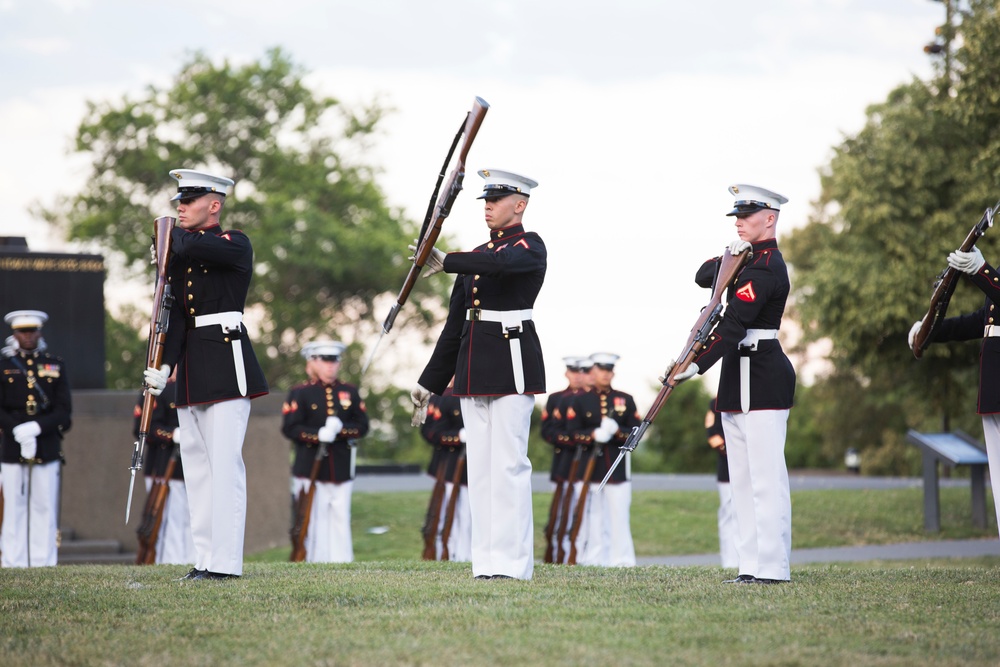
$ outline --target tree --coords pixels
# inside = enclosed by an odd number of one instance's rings
[[[827,455],[851,445],[892,450],[885,460],[905,458],[904,429],[977,428],[974,416],[977,347],[974,343],[932,346],[918,362],[905,344],[908,329],[927,309],[932,280],[944,267],[946,254],[957,247],[987,206],[996,201],[1000,161],[998,110],[1000,51],[995,36],[999,26],[995,2],[972,2],[961,23],[963,42],[955,54],[952,95],[939,95],[946,81],[913,81],[892,91],[886,101],[868,108],[865,128],[836,147],[834,157],[821,176],[822,192],[808,225],[791,233],[782,246],[793,269],[792,314],[803,323],[805,344],[827,337],[833,342],[834,375],[820,382],[815,391],[826,400],[815,404]],[[950,313],[967,312],[982,305],[982,293],[961,283],[952,301]],[[996,240],[989,235],[979,243],[986,257],[996,256]]]

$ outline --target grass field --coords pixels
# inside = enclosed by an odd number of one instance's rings
[[[905,561],[793,567],[793,583],[774,586],[738,586],[719,583],[728,572],[712,567],[595,568],[537,565],[533,581],[475,581],[467,564],[419,561],[420,527],[426,495],[404,494],[355,494],[354,524],[358,562],[347,565],[288,564],[286,546],[249,558],[242,579],[218,582],[176,582],[187,569],[179,566],[73,566],[28,570],[0,570],[0,665],[659,665],[1000,665],[1000,559]],[[793,493],[795,547],[896,542],[943,538],[996,537],[995,526],[984,532],[972,530],[967,489],[942,489],[942,535],[923,534],[919,488],[876,492],[809,491]],[[646,492],[635,494],[633,524],[640,554],[655,555],[711,552],[715,548],[714,493]],[[536,524],[542,523],[549,496],[536,497]],[[366,532],[374,526],[389,526],[383,535]]]

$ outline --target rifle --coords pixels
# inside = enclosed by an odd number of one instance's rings
[[[442,551],[441,560],[446,561],[450,560],[448,544],[451,534],[458,497],[461,489],[461,482],[465,465],[465,454],[464,448],[456,463],[455,470],[453,476],[453,488],[446,507],[444,523],[441,532]]]
[[[577,503],[574,514],[573,524],[570,534],[570,551],[567,564],[571,565],[575,565],[577,560],[577,541],[584,517],[587,496],[592,475],[596,460],[601,450],[600,445],[595,442],[592,448],[591,455],[586,465],[583,477],[583,485]]]
[[[577,445],[570,467],[566,482],[566,489],[563,496],[558,528],[557,533],[557,563],[564,563],[566,559],[566,555],[564,543],[569,523],[570,508],[572,503],[574,486],[575,484],[580,460],[582,456],[582,446]]]
[[[554,550],[553,539],[556,529],[559,513],[558,511],[565,488],[565,481],[558,481],[550,507],[549,518],[544,531],[546,542],[546,547],[543,562],[548,563],[552,563],[554,558]]]
[[[424,546],[422,554],[422,560],[437,560],[436,548],[437,530],[440,519],[440,513],[445,487],[444,479],[446,468],[443,462],[439,462],[435,483],[429,503],[422,531],[424,539]]]
[[[146,507],[144,508],[143,519],[137,531],[140,547],[137,555],[136,564],[155,564],[158,540],[167,498],[169,493],[169,481],[173,475],[179,455],[179,447],[174,444],[163,475],[155,480],[147,497]]]
[[[922,319],[920,328],[914,336],[912,349],[915,358],[920,359],[923,353],[930,344],[932,336],[944,318],[952,295],[957,284],[959,272],[947,265],[936,279],[928,311]],[[959,248],[963,252],[969,252],[975,245],[978,239],[984,235],[987,229],[992,226],[994,216],[1000,208],[1000,201],[991,209],[986,209],[981,220],[974,226]]]
[[[467,115],[453,141],[451,148],[441,169],[425,215],[412,265],[394,304],[391,308],[382,326],[382,331],[361,372],[362,377],[367,370],[383,337],[390,332],[400,309],[405,303],[440,234],[443,222],[447,218],[458,195],[461,191],[465,173],[465,164],[469,151],[490,105],[480,97],[476,97],[472,109]],[[459,142],[464,134],[464,141],[460,149],[456,165],[452,171],[442,194],[438,197],[445,171]]]
[[[163,216],[154,220],[154,245],[156,257],[157,272],[154,290],[152,315],[148,340],[146,363],[148,367],[159,368],[162,360],[173,297],[170,286],[167,282],[167,272],[171,241],[171,231],[176,223],[176,217]],[[136,471],[141,469],[143,452],[150,427],[155,398],[148,390],[148,386],[144,383],[144,391],[138,438],[135,442],[130,467],[130,478],[125,521],[127,525],[129,518]]]
[[[311,512],[316,486],[316,482],[322,463],[322,459],[327,456],[328,448],[328,443],[320,442],[310,473],[309,488],[300,490],[295,506],[294,521],[290,533],[292,548],[289,562],[303,562],[306,557],[305,540],[311,518]]]
[[[702,310],[692,329],[680,356],[671,368],[666,371],[662,387],[649,410],[639,425],[634,427],[624,443],[620,447],[620,452],[599,486],[598,491],[602,490],[626,453],[634,451],[642,437],[666,402],[678,383],[675,379],[676,375],[687,369],[707,341],[712,331],[721,319],[724,307],[722,299],[724,291],[734,284],[742,269],[750,260],[753,252],[749,249],[735,256],[726,248],[718,267],[711,298],[708,303]]]

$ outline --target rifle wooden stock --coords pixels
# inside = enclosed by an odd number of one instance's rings
[[[457,196],[462,189],[465,172],[465,164],[469,151],[489,108],[489,103],[476,96],[472,110],[468,113],[456,139],[460,136],[464,136],[455,167],[450,174],[443,190],[433,206],[429,206],[423,225],[412,265],[400,290],[396,301],[383,324],[383,333],[389,332],[400,309],[406,302],[440,234],[443,222],[449,215]],[[451,153],[445,165],[450,161]],[[439,177],[438,186],[442,183]],[[453,143],[452,150],[456,147]]]
[[[950,300],[956,286],[960,273],[951,267],[947,266],[937,277],[932,294],[928,311],[921,320],[921,327],[914,336],[912,350],[915,358],[920,359],[931,341],[933,334],[945,317]],[[993,217],[1000,207],[1000,201],[991,209],[986,209],[982,218],[972,229],[959,248],[960,252],[970,252],[978,240],[993,223]]]
[[[582,480],[583,484],[577,503],[574,514],[572,528],[570,534],[570,552],[566,563],[570,565],[575,565],[577,560],[577,539],[582,526],[586,504],[586,500],[596,459],[600,448],[596,442],[592,448],[591,455],[587,462]]]
[[[563,496],[558,528],[557,533],[557,563],[564,563],[566,560],[566,553],[564,544],[569,524],[569,518],[571,505],[574,492],[574,487],[577,477],[580,459],[582,455],[582,447],[577,445],[567,478],[566,483],[566,489]]]
[[[164,216],[154,220],[154,246],[156,257],[156,276],[147,348],[146,366],[156,368],[161,367],[169,320],[169,314],[173,299],[167,279],[167,273],[171,242],[171,232],[176,223],[176,218]],[[138,438],[135,443],[130,466],[131,477],[126,512],[126,524],[128,520],[135,474],[142,466],[142,458],[151,423],[155,397],[148,392],[148,387],[144,386],[143,403],[141,413]]]
[[[292,548],[289,562],[303,562],[306,558],[305,540],[310,523],[312,506],[316,487],[316,480],[319,474],[323,458],[327,456],[328,444],[320,441],[310,473],[309,485],[307,489],[301,489],[296,499],[294,520],[290,533]]]
[[[458,498],[461,490],[461,481],[465,465],[465,455],[463,451],[457,460],[453,477],[453,488],[446,507],[444,522],[441,532],[442,551],[441,560],[446,561],[450,560],[450,556],[448,544],[452,530],[457,503]]]
[[[544,532],[546,540],[546,548],[543,560],[546,563],[552,563],[554,559],[554,546],[553,539],[557,532],[556,525],[558,521],[559,509],[564,491],[565,481],[558,482],[555,490],[550,508],[549,517]]]
[[[424,541],[422,560],[437,560],[436,542],[442,502],[445,489],[445,477],[446,467],[443,462],[439,462],[435,483],[428,506],[422,531]]]

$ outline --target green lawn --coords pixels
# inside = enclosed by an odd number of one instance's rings
[[[843,665],[851,667],[1000,665],[1000,558],[948,559],[796,566],[791,583],[771,586],[721,584],[725,571],[714,567],[590,568],[537,564],[533,581],[474,581],[468,564],[420,561],[420,529],[426,493],[354,494],[355,548],[359,562],[345,565],[287,563],[287,545],[251,557],[240,580],[176,582],[187,568],[177,566],[95,565],[0,571],[0,665],[15,667],[70,665],[208,666],[249,665]],[[967,489],[942,489],[942,534],[923,534],[920,489],[882,491],[814,491],[793,493],[795,547],[978,537],[996,539],[996,529],[972,531]],[[714,492],[646,492],[634,494],[633,526],[640,555],[701,553],[715,551]],[[550,496],[536,496],[536,521],[540,532]],[[376,525],[390,528],[382,535],[367,532]]]

